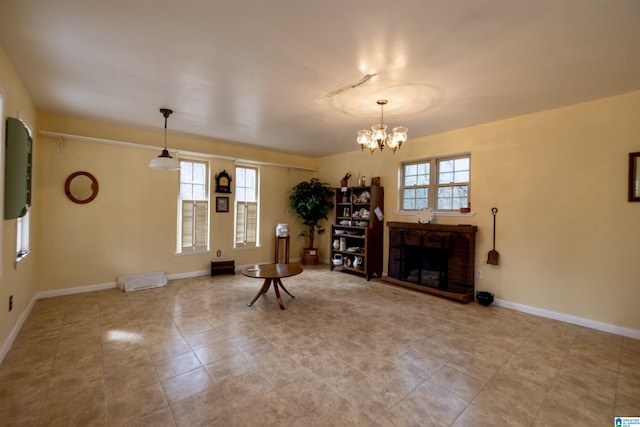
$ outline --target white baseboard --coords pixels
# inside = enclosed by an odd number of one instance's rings
[[[21,315],[11,332],[7,339],[3,344],[0,350],[0,365],[4,359],[9,351],[14,341],[31,312],[38,298],[36,294],[31,300],[26,308]]]
[[[205,276],[210,274],[210,271],[204,270],[200,271],[196,271],[192,272],[182,273],[171,275],[167,275],[167,279],[170,280],[174,280],[179,279],[196,277]]]
[[[640,339],[640,330],[633,329],[596,321],[589,319],[543,309],[539,308],[497,299],[493,302],[497,306],[503,307],[543,317],[561,321],[593,329],[598,330],[636,339]]]
[[[78,287],[61,289],[57,290],[37,292],[36,299],[41,299],[59,296],[70,295],[80,293],[90,292],[109,289],[117,287],[117,282],[111,282],[107,283],[101,284],[82,286]]]

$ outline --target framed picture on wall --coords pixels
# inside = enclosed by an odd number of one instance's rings
[[[216,212],[229,212],[229,197],[216,197]]]

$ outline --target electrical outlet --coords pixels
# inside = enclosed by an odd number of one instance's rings
[[[9,298],[9,311],[12,311],[13,305],[13,295],[10,295]]]
[[[221,257],[222,252],[221,250],[217,250],[217,254],[216,252],[217,257]]]
[[[476,278],[481,279],[483,278],[483,271],[481,269],[477,269],[476,272]]]

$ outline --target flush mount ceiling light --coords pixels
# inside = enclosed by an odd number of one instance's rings
[[[174,159],[169,153],[167,149],[167,119],[173,112],[171,109],[161,108],[160,111],[163,115],[165,119],[164,128],[164,148],[161,154],[150,162],[149,167],[153,169],[168,171],[176,170],[180,170],[180,164],[178,159]]]
[[[357,133],[357,141],[363,151],[367,147],[372,154],[378,147],[381,151],[385,146],[391,149],[394,153],[407,139],[407,134],[408,128],[401,126],[394,127],[392,133],[388,135],[386,131],[387,127],[384,123],[383,116],[383,107],[389,102],[386,100],[378,100],[377,103],[381,108],[381,116],[380,123],[371,127],[372,130],[359,130]]]

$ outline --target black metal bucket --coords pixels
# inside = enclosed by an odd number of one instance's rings
[[[480,305],[487,306],[491,304],[494,300],[494,296],[492,293],[484,291],[477,291],[476,294],[476,299]]]

